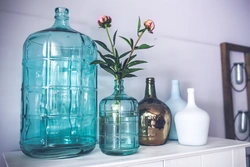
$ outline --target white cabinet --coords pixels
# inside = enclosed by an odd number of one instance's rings
[[[244,142],[233,140],[214,138],[210,137],[207,144],[203,146],[187,146],[181,145],[175,141],[169,141],[165,144],[161,146],[141,146],[139,150],[136,154],[128,156],[110,156],[103,154],[100,150],[98,144],[93,151],[86,155],[80,157],[67,159],[47,160],[49,159],[39,159],[31,158],[26,156],[20,151],[4,153],[3,154],[6,164],[9,167],[64,167],[68,166],[72,167],[76,166],[77,167],[246,167],[246,147],[250,147],[250,142]]]

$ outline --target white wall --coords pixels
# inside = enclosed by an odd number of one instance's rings
[[[53,24],[54,8],[60,6],[68,7],[70,11],[70,21],[71,27],[88,35],[94,39],[106,40],[105,32],[98,28],[97,20],[100,15],[110,15],[113,19],[113,30],[119,29],[119,34],[128,37],[135,37],[138,15],[143,20],[150,18],[155,21],[156,27],[153,35],[148,33],[143,37],[142,41],[156,46],[150,50],[138,52],[141,57],[149,62],[143,66],[145,70],[137,73],[138,77],[131,79],[125,79],[126,93],[140,100],[144,97],[145,78],[149,76],[155,77],[158,98],[165,102],[168,99],[170,90],[170,83],[172,79],[179,79],[181,83],[182,98],[187,99],[186,90],[189,86],[195,88],[196,102],[199,107],[207,111],[211,117],[210,136],[225,137],[223,107],[222,82],[220,52],[220,43],[225,42],[229,42],[247,46],[250,46],[250,0],[204,0],[200,1],[194,0],[185,1],[171,0],[156,0],[152,1],[148,0],[108,0],[102,1],[94,0],[88,1],[76,0],[72,1],[60,0],[42,0],[38,1],[30,0],[0,0],[0,152],[7,152],[19,149],[20,99],[22,46],[27,36],[36,31],[50,27]],[[106,73],[99,69],[99,86],[98,95],[99,101],[104,97],[112,94],[113,84],[113,78]],[[4,166],[3,160],[1,156],[0,161],[0,166]],[[121,48],[127,47],[126,44],[120,43]]]

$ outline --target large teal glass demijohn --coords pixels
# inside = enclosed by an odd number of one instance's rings
[[[69,11],[67,8],[55,8],[55,22],[52,27],[32,34],[26,39],[23,49],[23,61],[22,65],[23,69],[21,117],[20,142],[20,146],[23,153],[29,156],[39,158],[65,158],[79,156],[93,150],[96,144],[97,122],[97,92],[96,65],[89,65],[92,61],[97,59],[97,52],[95,43],[89,37],[70,28],[68,21],[69,19],[68,15]]]
[[[126,95],[124,91],[123,80],[115,80],[114,91],[112,95],[102,99],[99,105],[99,146],[102,152],[109,155],[128,155],[133,154],[137,152],[139,147],[138,122],[138,104],[137,100],[130,96]]]

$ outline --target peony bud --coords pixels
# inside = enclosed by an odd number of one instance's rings
[[[153,31],[155,27],[155,25],[153,21],[149,19],[145,21],[144,24],[145,28],[147,28],[147,30],[151,33],[153,33]]]
[[[105,28],[105,24],[107,27],[111,27],[111,24],[112,20],[110,16],[103,15],[105,16],[100,16],[98,20],[98,23],[101,28]]]

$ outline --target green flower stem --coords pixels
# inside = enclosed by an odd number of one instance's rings
[[[114,52],[114,46],[111,39],[108,29],[107,25],[105,23],[105,29],[108,36],[108,38],[112,48],[112,52],[114,56],[115,53]]]
[[[116,123],[119,123],[119,109],[115,112],[117,113],[116,118]],[[115,104],[117,105],[120,105],[120,101],[118,100],[117,99]],[[117,96],[117,95],[116,94],[116,96]],[[120,106],[119,107],[120,109]]]
[[[112,52],[113,56],[117,56],[116,55],[113,43],[112,42],[108,29],[107,25],[105,25],[106,32],[111,46],[112,48]],[[116,118],[116,123],[119,123],[119,113],[118,111],[120,110],[116,110],[117,115]],[[119,75],[115,75],[116,81],[117,81],[119,86],[120,86],[120,82],[121,82],[119,79]],[[114,70],[117,71],[118,71],[118,68],[115,62]],[[115,103],[115,105],[118,105],[120,103],[119,100],[116,100]],[[112,118],[113,112],[115,110],[111,109],[110,115]],[[120,91],[120,89],[119,87],[119,91],[117,91],[115,96],[117,97]]]
[[[108,29],[107,25],[105,23],[105,28],[110,44],[112,49],[112,53],[114,57],[116,53],[115,52],[114,46],[111,39]],[[117,73],[118,69],[117,64],[115,63],[114,69]],[[117,75],[115,75],[115,77],[118,81],[119,80],[119,76]]]
[[[119,107],[119,109],[113,110],[113,108],[111,108],[110,117],[112,117],[115,110],[116,114],[116,123],[119,123],[119,112],[120,106]],[[118,90],[116,90],[115,98],[116,97],[117,99],[118,96],[121,92],[120,93],[121,89],[121,80],[116,80],[116,84],[114,85],[118,85]],[[119,105],[120,105],[120,100],[115,99],[115,105]]]
[[[147,28],[143,29],[139,36],[138,37],[138,38],[133,47],[128,57],[128,59],[125,65],[123,70],[126,69],[127,66],[131,56],[132,56],[133,53],[139,41],[143,35],[146,30],[146,29]]]

